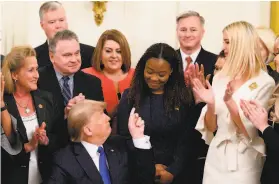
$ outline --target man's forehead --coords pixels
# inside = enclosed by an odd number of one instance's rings
[[[56,45],[56,49],[59,53],[59,51],[64,53],[65,52],[75,52],[79,50],[80,50],[80,46],[78,42],[74,39],[70,40],[59,40]]]
[[[59,8],[51,10],[49,10],[43,13],[43,19],[49,19],[62,18],[66,18],[66,16],[65,11],[63,7],[59,7]]]

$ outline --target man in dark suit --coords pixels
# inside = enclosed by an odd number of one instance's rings
[[[43,44],[35,48],[35,52],[36,51],[39,68],[46,66],[51,65],[51,62],[49,56],[49,49],[48,44],[50,39],[52,39],[56,32],[63,30],[68,29],[67,17],[66,16],[65,11],[61,3],[56,1],[48,1],[43,4],[40,8],[39,12],[40,18],[40,24],[45,33],[47,37],[47,41]],[[91,59],[94,51],[94,47],[80,43],[80,51],[82,63],[81,64],[81,69],[86,68],[91,66]]]
[[[2,69],[4,59],[4,55],[0,55],[1,67]]]
[[[203,49],[201,45],[201,41],[205,32],[204,28],[204,24],[205,20],[200,14],[194,11],[189,11],[184,13],[177,17],[176,21],[177,23],[177,35],[180,45],[180,49],[177,50],[182,62],[183,66],[183,70],[186,72],[190,64],[198,64],[199,66],[204,65],[204,75],[213,74],[214,70],[215,63],[217,59],[216,55]],[[205,159],[207,153],[208,147],[205,143],[201,138],[201,134],[196,131],[196,135],[197,139],[196,147],[197,161],[193,168],[193,172],[195,169],[196,181],[192,184],[201,184],[202,182]],[[192,125],[194,129],[195,127],[196,123],[200,115],[201,110],[205,103],[198,103],[193,107],[192,120],[191,122],[196,122]],[[190,84],[185,79],[186,85]]]
[[[109,123],[109,118],[104,112],[105,103],[88,100],[84,100],[74,104],[69,112],[68,121],[68,126],[70,137],[73,142],[63,149],[57,152],[54,156],[54,160],[51,177],[47,183],[52,184],[112,184],[152,184],[155,173],[155,165],[153,159],[153,154],[149,140],[149,137],[144,135],[144,122],[137,113],[134,113],[135,109],[133,108],[130,114],[129,123],[128,125],[130,133],[133,139],[132,144],[127,144],[127,139],[120,136],[113,136],[109,137],[111,130]]]
[[[67,30],[62,30],[64,31],[57,32],[53,38],[49,41],[50,59],[52,64],[40,69],[39,74],[40,76],[38,82],[39,88],[47,91],[51,92],[56,99],[59,109],[64,112],[65,107],[69,106],[68,102],[72,99],[83,97],[83,98],[90,99],[98,101],[103,101],[103,94],[101,85],[101,81],[96,77],[91,75],[86,74],[80,71],[81,61],[80,51],[80,47],[77,36],[74,32]],[[66,120],[63,127],[61,127],[61,144],[64,145],[66,144],[68,139],[67,133]],[[62,121],[65,117],[61,117]]]

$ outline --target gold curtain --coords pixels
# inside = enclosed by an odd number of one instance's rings
[[[274,31],[276,35],[279,35],[279,1],[272,1],[271,4],[270,20],[270,28]]]

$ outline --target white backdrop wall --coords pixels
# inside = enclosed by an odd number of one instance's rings
[[[247,21],[256,26],[264,26],[269,27],[270,2],[222,2],[218,1],[214,2],[190,2],[186,1],[176,2],[146,2],[107,2],[107,12],[105,12],[104,21],[98,28],[94,21],[94,15],[92,11],[92,2],[81,2],[62,2],[66,10],[70,29],[76,32],[79,37],[81,42],[87,44],[95,46],[99,37],[105,30],[114,28],[119,30],[124,33],[127,38],[131,48],[133,66],[135,66],[138,60],[145,50],[152,44],[156,42],[165,42],[178,49],[179,45],[176,36],[176,24],[175,20],[176,16],[185,11],[190,10],[198,11],[206,19],[205,28],[206,32],[203,39],[202,44],[204,48],[212,52],[217,53],[221,50],[222,44],[222,29],[228,24],[234,21],[243,20]],[[38,12],[40,5],[44,2],[1,2],[2,20],[2,44],[2,53],[5,54],[9,52],[12,46],[20,44],[29,44],[35,47],[46,41],[46,38],[43,31],[40,26]]]

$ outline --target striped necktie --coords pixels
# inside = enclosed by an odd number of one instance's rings
[[[65,106],[69,103],[68,102],[71,98],[71,93],[70,88],[68,83],[70,79],[68,76],[64,76],[62,77],[63,83],[62,90],[62,94],[64,98],[64,104]]]

